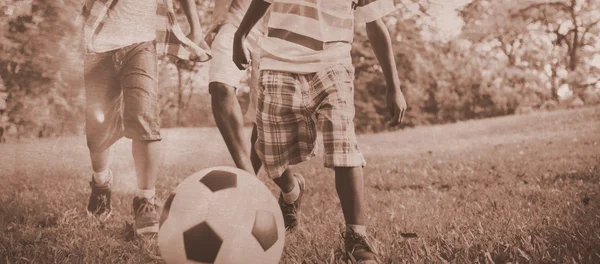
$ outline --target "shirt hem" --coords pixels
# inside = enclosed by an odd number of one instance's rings
[[[266,58],[262,57],[260,65],[260,70],[266,70],[286,72],[298,74],[306,74],[315,73],[336,65],[347,65],[353,67],[351,59],[335,62],[328,62],[306,63],[300,63],[284,62]]]

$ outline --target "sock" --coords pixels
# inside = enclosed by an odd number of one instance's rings
[[[353,232],[366,237],[367,235],[366,226],[364,225],[355,225],[347,224],[346,227],[347,231],[353,231]]]
[[[153,189],[138,189],[136,195],[138,197],[146,198],[146,199],[150,200],[155,197],[155,188],[151,188]]]
[[[99,186],[105,186],[109,185],[112,181],[112,173],[110,169],[108,169],[102,172],[94,172],[93,175],[94,182]]]
[[[292,204],[298,199],[300,194],[300,190],[299,185],[295,177],[294,178],[294,185],[293,189],[289,192],[288,193],[282,192],[284,202],[288,204]]]

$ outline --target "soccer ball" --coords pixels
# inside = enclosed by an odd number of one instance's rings
[[[266,186],[254,175],[239,169],[228,167],[213,167],[194,173],[181,182],[165,202],[161,215],[158,242],[162,258],[169,264],[192,263],[262,263],[267,264],[279,262],[283,251],[285,236],[283,217],[276,199]]]

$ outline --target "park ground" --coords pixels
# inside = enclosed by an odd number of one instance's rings
[[[377,241],[386,263],[600,263],[600,107],[594,107],[472,121],[437,126],[420,127],[394,132],[359,136],[359,141],[368,163],[365,169],[369,216],[369,232]],[[114,148],[113,170],[117,173],[113,195],[116,216],[107,224],[100,224],[87,218],[84,212],[89,192],[90,168],[84,137],[66,137],[0,145],[0,263],[162,263],[155,240],[133,238],[131,228],[131,202],[136,185],[129,140],[121,140]],[[282,263],[337,263],[340,242],[338,232],[342,217],[333,182],[333,171],[322,168],[322,159],[318,156],[311,161],[296,167],[308,181],[309,189],[304,197],[299,231],[287,235]],[[165,129],[158,195],[163,199],[186,176],[206,167],[233,164],[217,130],[212,128]],[[276,195],[275,189],[262,172],[260,177]]]

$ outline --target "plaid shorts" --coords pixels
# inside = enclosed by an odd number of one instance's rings
[[[279,177],[288,166],[309,160],[316,153],[317,124],[323,136],[324,150],[324,166],[329,168],[340,167],[362,167],[367,164],[358,146],[354,129],[354,68],[350,65],[344,65],[340,64],[315,73],[303,74],[266,70],[261,71],[257,115],[258,139],[255,146],[256,150],[264,165],[269,177],[274,178]]]

